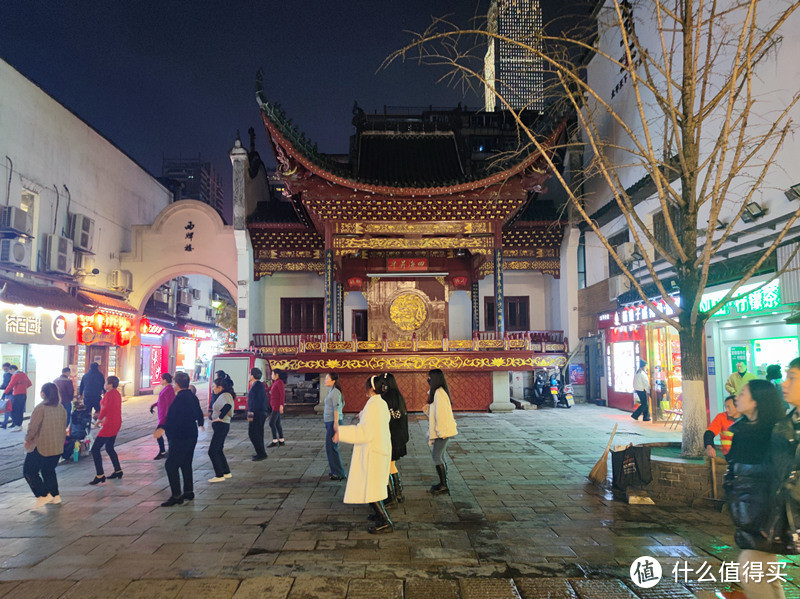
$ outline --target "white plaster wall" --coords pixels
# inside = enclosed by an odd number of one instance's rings
[[[449,339],[472,339],[472,325],[471,318],[472,310],[470,292],[463,290],[457,290],[452,293],[450,298],[448,307],[449,313],[448,333]]]
[[[800,78],[800,61],[795,60],[800,51],[800,36],[786,34],[800,29],[800,12],[796,12],[784,23],[781,43],[758,68],[754,97],[758,103],[751,116],[750,123],[763,131],[774,122],[796,92],[796,83]],[[775,160],[775,164],[752,198],[766,209],[769,220],[794,212],[798,206],[797,201],[789,201],[782,192],[800,181],[795,167],[800,160],[800,136],[789,134]],[[641,131],[641,118],[630,80],[615,97],[611,99],[611,90],[620,78],[619,68],[597,56],[590,63],[587,70],[588,82],[634,130]],[[646,1],[634,4],[634,17],[637,36],[649,51],[657,51],[660,46],[653,23],[651,6]],[[586,244],[587,268],[587,286],[607,278],[607,251],[587,232]],[[598,20],[600,24],[598,42],[598,48],[616,58],[622,56],[619,44],[620,35],[616,26],[608,26],[614,0],[607,0]],[[600,109],[592,108],[593,102],[588,101],[589,108],[601,122],[601,130],[607,140],[624,146],[631,144],[619,125]],[[603,180],[595,179],[586,183],[587,210],[590,214],[613,199]],[[723,207],[720,220],[727,223],[738,208],[750,181],[744,179],[730,189],[729,200]],[[627,188],[646,174],[641,168],[620,169],[621,184]],[[702,154],[708,155],[708,148],[719,133],[719,127],[708,122],[701,142]],[[654,127],[661,121],[654,104],[645,97],[643,102],[644,120]],[[783,3],[760,3],[758,17],[761,23],[767,22]],[[661,209],[657,201],[650,199],[636,206],[637,213],[646,218]],[[627,227],[621,218],[603,227],[604,234],[613,234]],[[616,160],[618,164],[630,164],[631,154],[617,151]],[[790,115],[795,123],[800,119],[800,106],[795,105]],[[700,223],[707,222],[709,205],[701,208]],[[747,230],[748,224],[739,222],[736,230]],[[591,150],[587,149],[585,156],[587,163],[591,156]],[[679,191],[679,181],[672,184]],[[659,136],[654,134],[652,139],[658,142]],[[769,144],[766,150],[772,151],[773,145]]]
[[[70,212],[85,214],[95,219],[94,252],[94,266],[100,270],[100,275],[87,277],[84,282],[88,286],[107,288],[110,271],[120,268],[120,252],[130,250],[132,224],[151,224],[158,213],[171,202],[171,194],[148,173],[105,138],[4,61],[0,60],[0,155],[0,176],[3,182],[0,199],[5,204],[10,165],[4,156],[9,157],[13,162],[8,203],[19,207],[23,188],[38,195],[33,233],[38,254],[42,246],[44,233],[52,233],[55,217],[57,234],[66,233],[67,193],[63,186],[69,188],[71,198]],[[60,199],[56,214],[57,195],[55,185]],[[37,268],[35,258],[31,268]]]
[[[255,306],[261,308],[257,310],[263,318],[263,331],[254,330],[250,333],[280,333],[280,312],[281,298],[324,297],[324,278],[314,273],[277,273],[261,279],[259,288],[253,290],[254,293],[258,293]]]
[[[344,323],[343,340],[347,341],[352,338],[352,314],[354,310],[366,310],[368,307],[367,301],[362,292],[347,292],[344,299]]]
[[[201,275],[188,275],[189,285],[190,289],[200,289],[200,300],[192,300],[192,305],[188,316],[192,320],[203,322],[210,322],[206,315],[206,309],[211,306],[211,296],[213,288],[213,280],[209,277]]]
[[[544,280],[546,277],[540,273],[527,271],[512,271],[504,273],[504,296],[529,296],[530,326],[531,330],[547,330],[546,305],[548,301],[546,285]],[[494,296],[494,283],[493,276],[489,275],[479,282],[480,329],[485,331],[485,296]]]

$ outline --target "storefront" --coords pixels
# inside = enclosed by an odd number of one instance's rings
[[[177,337],[176,350],[176,371],[183,371],[188,373],[193,380],[207,380],[211,375],[210,371],[212,357],[221,351],[222,346],[212,329],[188,325],[185,328],[185,336]]]
[[[122,383],[126,378],[121,368],[122,360],[121,352],[131,347],[131,343],[137,339],[134,323],[133,315],[105,309],[97,310],[92,315],[78,315],[78,322],[77,345],[74,349],[71,361],[76,367],[76,374],[79,382],[92,363],[97,363],[104,376],[116,376],[120,378]]]
[[[738,295],[751,291],[748,295],[723,307],[706,325],[708,390],[711,398],[709,410],[712,417],[723,409],[723,403],[727,393],[724,388],[725,381],[735,369],[737,362],[742,361],[747,365],[748,370],[760,378],[765,378],[767,366],[777,364],[783,373],[789,362],[800,354],[798,339],[800,327],[784,322],[791,312],[791,307],[782,304],[779,280],[777,279],[758,289],[763,283],[758,281],[743,287]],[[704,295],[702,309],[708,309],[728,293],[730,286],[711,289]]]
[[[647,360],[651,386],[651,413],[654,420],[663,418],[666,410],[673,409],[682,398],[682,380],[680,344],[677,330],[668,324],[656,319],[656,314],[641,301],[614,312],[602,313],[599,318],[600,327],[606,330],[606,378],[608,406],[633,411],[637,406],[633,385],[634,376],[641,359]],[[658,307],[668,315],[672,314],[670,307],[663,300],[657,300]]]
[[[168,371],[169,357],[169,349],[165,342],[165,328],[142,317],[139,326],[140,331],[139,364],[139,379],[138,392],[152,392],[160,383],[162,373]]]
[[[44,383],[51,382],[61,375],[62,368],[69,364],[69,349],[76,344],[78,315],[74,314],[16,304],[0,302],[0,329],[3,341],[0,345],[0,363],[6,362],[16,365],[27,374],[33,384],[29,389],[26,409],[28,413],[40,400],[39,391]]]

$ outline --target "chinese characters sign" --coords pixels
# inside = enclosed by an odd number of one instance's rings
[[[723,316],[731,313],[731,306],[735,307],[737,313],[755,312],[764,310],[777,309],[781,304],[781,298],[779,281],[777,279],[758,289],[758,284],[744,286],[734,293],[734,297],[747,293],[747,295],[737,300],[728,303],[715,313],[715,316]],[[699,309],[706,312],[719,302],[730,290],[726,289],[720,291],[704,295]]]
[[[387,272],[425,272],[428,268],[428,258],[389,258],[387,261]]]
[[[8,333],[16,333],[22,335],[39,335],[41,332],[41,318],[34,316],[21,316],[10,314],[6,315],[5,330]]]
[[[184,251],[188,252],[192,252],[194,248],[193,244],[195,232],[195,225],[192,221],[188,221],[184,228],[184,239],[186,242],[184,246]]]

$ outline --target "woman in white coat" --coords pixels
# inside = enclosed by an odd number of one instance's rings
[[[435,495],[442,494],[449,494],[446,465],[444,460],[446,447],[448,440],[457,435],[457,429],[452,410],[449,391],[444,374],[440,369],[434,369],[429,372],[428,381],[430,388],[428,402],[423,408],[429,419],[429,443],[432,449],[432,456],[439,478],[439,483],[430,487],[430,492]]]
[[[335,432],[332,441],[349,443],[354,445],[344,498],[344,503],[351,504],[369,503],[374,511],[375,524],[367,529],[372,534],[393,532],[393,525],[382,502],[387,496],[387,482],[389,475],[391,456],[391,440],[389,428],[390,414],[387,404],[379,394],[377,390],[382,388],[382,376],[372,376],[366,383],[368,401],[359,415],[358,425],[339,426],[334,420]]]

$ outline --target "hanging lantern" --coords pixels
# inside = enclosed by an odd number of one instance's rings
[[[140,334],[147,334],[150,329],[151,323],[147,317],[141,317],[139,325],[139,330]]]
[[[105,319],[102,313],[96,311],[93,321],[94,327],[93,327],[96,332],[102,332],[104,323],[105,323]]]

